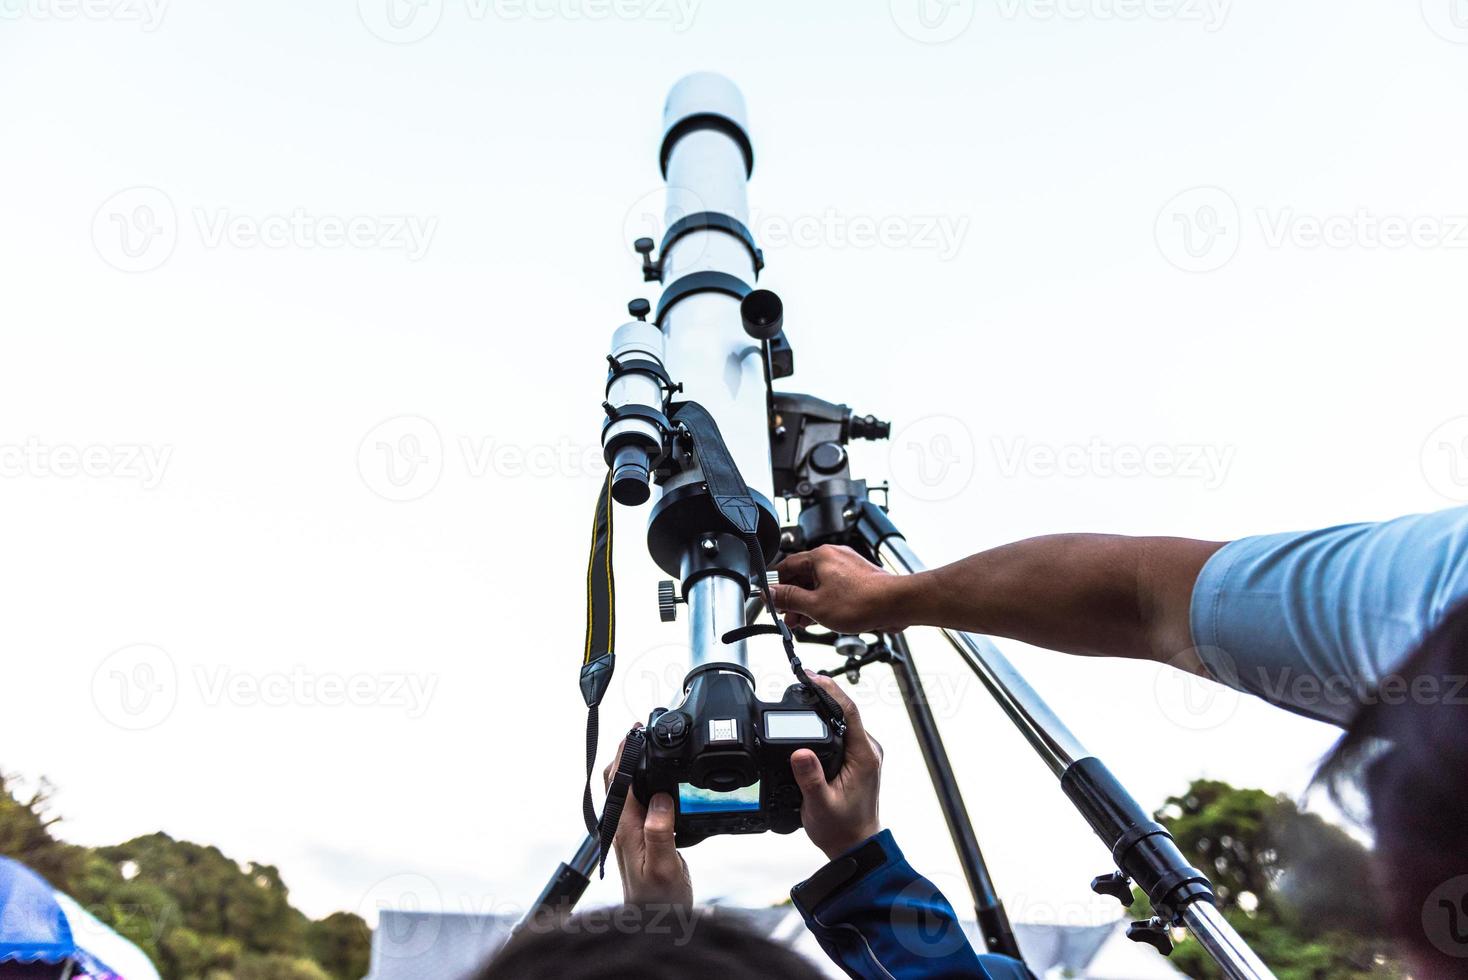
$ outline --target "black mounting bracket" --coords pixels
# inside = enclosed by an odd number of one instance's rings
[[[724,232],[736,238],[744,244],[750,255],[756,279],[765,266],[763,253],[757,244],[752,233],[745,224],[732,216],[721,212],[706,211],[687,215],[674,222],[665,232],[661,244],[657,246],[658,257],[653,259],[654,240],[647,237],[638,238],[633,244],[634,250],[642,256],[642,273],[646,282],[661,282],[664,274],[664,261],[673,245],[684,236],[699,231],[711,230]]]

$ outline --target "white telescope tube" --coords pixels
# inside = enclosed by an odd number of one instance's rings
[[[683,397],[701,403],[716,420],[725,443],[746,484],[769,501],[773,496],[767,409],[768,391],[762,345],[743,331],[739,297],[709,290],[684,296],[660,320],[664,338],[664,362],[671,377],[684,385]],[[680,80],[671,90],[664,110],[664,137],[675,136],[667,151],[665,171],[668,187],[666,226],[693,214],[715,211],[748,225],[747,185],[749,166],[744,147],[729,129],[746,130],[747,122],[743,97],[731,81],[714,73],[697,73]],[[746,643],[723,644],[721,632],[743,624],[746,594],[733,577],[711,576],[696,583],[686,596],[689,611],[691,667],[710,662],[747,663]],[[661,257],[665,289],[690,272],[716,272],[734,276],[752,289],[757,275],[752,255],[742,241],[725,231],[703,228],[681,235]],[[721,116],[720,126],[677,131],[691,119]],[[696,473],[671,478],[662,489],[666,493],[696,479]]]
[[[703,405],[715,418],[731,455],[748,485],[769,500],[772,495],[766,384],[762,346],[743,331],[739,298],[719,292],[702,292],[683,298],[664,316],[665,362],[672,377],[684,385],[685,397]],[[678,138],[667,160],[667,226],[691,214],[709,211],[726,214],[748,225],[746,160],[740,145],[728,132],[703,128]],[[711,271],[732,275],[753,288],[756,275],[752,255],[736,237],[718,229],[700,229],[681,236],[662,258],[664,286],[692,272]],[[670,92],[664,116],[665,133],[686,118],[708,114],[720,115],[744,129],[746,117],[742,96],[730,80],[714,73],[697,73],[680,80]],[[673,479],[664,490],[676,489],[680,479]]]

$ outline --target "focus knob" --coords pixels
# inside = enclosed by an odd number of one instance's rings
[[[808,457],[809,465],[815,470],[824,475],[831,475],[837,473],[847,464],[847,454],[845,448],[838,443],[831,441],[826,441],[819,444],[812,449]]]
[[[676,620],[677,612],[676,606],[677,600],[677,595],[674,582],[670,580],[663,580],[658,583],[658,604],[660,620],[664,622],[672,622]]]

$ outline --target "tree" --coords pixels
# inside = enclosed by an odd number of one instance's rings
[[[337,980],[359,980],[368,973],[370,958],[370,929],[361,917],[352,913],[338,912],[311,923],[307,930],[307,946],[313,959]]]
[[[57,888],[81,872],[86,863],[86,850],[54,839],[51,830],[61,819],[49,812],[53,786],[43,778],[28,794],[23,794],[15,778],[0,771],[0,854],[19,860]]]
[[[216,980],[330,980],[330,976],[316,963],[310,959],[279,954],[246,957],[233,972]]]
[[[361,917],[340,912],[314,923],[289,903],[289,891],[276,867],[252,862],[241,865],[214,847],[176,840],[161,832],[95,850],[62,842],[52,832],[59,819],[50,813],[51,786],[43,781],[30,794],[20,794],[14,781],[0,775],[0,854],[14,858],[40,873],[52,886],[73,896],[94,915],[142,948],[167,980],[359,980],[367,971],[371,934]]]
[[[1393,961],[1391,946],[1369,882],[1369,854],[1364,846],[1317,815],[1303,812],[1288,798],[1208,780],[1197,780],[1180,796],[1169,798],[1155,817],[1170,830],[1185,853],[1212,879],[1220,910],[1282,980],[1352,980],[1406,975]],[[1194,940],[1182,941],[1172,955],[1173,964],[1194,978],[1222,977],[1215,964]],[[1151,913],[1146,898],[1137,893],[1132,912],[1140,917]]]
[[[168,896],[180,922],[199,934],[235,939],[247,950],[296,956],[304,954],[307,918],[289,904],[288,891],[275,867],[251,863],[242,867],[217,848],[175,840],[166,834],[155,833],[117,845],[98,849],[98,853],[114,865],[133,868],[134,880],[155,886]]]
[[[1272,888],[1278,875],[1280,859],[1277,836],[1280,830],[1280,803],[1294,807],[1259,790],[1239,789],[1218,781],[1197,780],[1182,797],[1170,797],[1156,817],[1167,826],[1182,849],[1210,876],[1221,909],[1238,908],[1241,901],[1246,904],[1272,902]]]

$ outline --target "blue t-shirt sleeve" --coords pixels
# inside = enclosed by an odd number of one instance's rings
[[[1361,524],[1240,539],[1223,547],[1208,560],[1194,587],[1191,605],[1192,636],[1201,658],[1215,679],[1317,720],[1347,725],[1365,698],[1381,685],[1453,606],[1468,596],[1468,506],[1374,524]]]
[[[822,947],[837,965],[853,978],[991,978],[995,980],[1034,980],[1023,965],[1008,957],[976,954],[949,902],[930,881],[918,874],[906,861],[889,831],[884,831],[831,862],[792,890],[792,900]]]

